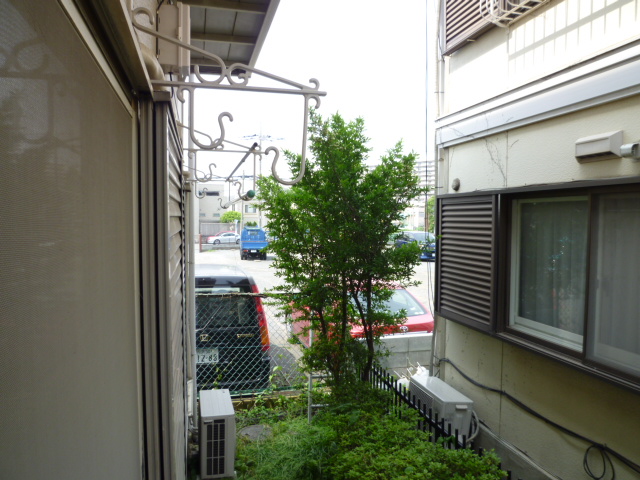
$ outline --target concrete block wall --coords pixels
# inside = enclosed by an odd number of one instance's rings
[[[388,373],[403,375],[411,369],[410,375],[415,373],[415,367],[420,366],[429,368],[430,363],[432,340],[432,333],[413,333],[389,335],[381,338],[383,346],[379,348],[385,348],[389,351],[389,355],[381,359],[381,366],[386,369]]]

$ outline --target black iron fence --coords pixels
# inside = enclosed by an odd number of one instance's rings
[[[431,434],[430,439],[434,442],[442,442],[445,447],[454,449],[465,448],[469,448],[468,436],[468,432],[460,432],[457,430],[452,430],[452,426],[443,418],[439,418],[438,412],[434,412],[433,409],[426,406],[402,384],[396,378],[379,367],[375,367],[372,371],[370,378],[370,382],[377,388],[391,392],[393,395],[393,408],[405,405],[417,411],[420,417],[418,428]]]
[[[435,442],[441,442],[446,448],[457,449],[472,449],[472,445],[469,439],[468,432],[460,432],[457,430],[452,430],[451,424],[444,419],[439,417],[438,412],[434,412],[432,408],[428,408],[399,381],[395,377],[378,367],[374,367],[371,373],[370,380],[371,384],[380,389],[391,392],[393,397],[391,409],[400,411],[398,407],[404,405],[417,411],[420,417],[418,428],[426,432],[430,432],[430,441]],[[511,471],[507,470],[506,480],[524,480],[519,477],[513,477]],[[478,454],[483,455],[484,449],[474,449]]]

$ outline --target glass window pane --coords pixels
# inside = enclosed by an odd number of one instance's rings
[[[637,289],[640,281],[640,193],[603,195],[596,198],[597,221],[593,247],[595,261],[591,268],[591,276],[590,315],[587,341],[587,357],[631,374],[640,375],[640,296]]]
[[[236,327],[257,324],[255,304],[255,299],[250,297],[217,295],[199,294],[195,296],[196,312],[196,328],[198,331],[203,329],[219,327]]]
[[[588,202],[586,197],[568,197],[561,198],[517,200],[514,205],[512,262],[511,275],[512,280],[510,312],[510,327],[578,351],[582,351],[582,337],[584,325],[587,261]]]

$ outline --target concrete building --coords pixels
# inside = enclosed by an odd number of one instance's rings
[[[636,292],[640,283],[640,162],[637,148],[640,135],[640,1],[551,0],[514,2],[463,0],[438,2],[437,35],[430,31],[435,54],[430,63],[437,83],[433,105],[437,110],[436,136],[439,244],[438,248],[434,372],[474,401],[481,424],[479,444],[496,449],[516,478],[587,479],[607,468],[607,479],[615,468],[616,478],[640,478],[636,432],[640,431],[640,306]]]
[[[222,182],[218,182],[208,183],[198,183],[197,188],[199,224],[208,223],[220,222],[220,217],[227,210],[222,208],[222,204],[226,202],[226,185]],[[199,232],[209,234],[218,232],[204,232],[201,227]]]
[[[429,189],[427,195],[422,195],[414,200],[413,205],[405,211],[406,219],[406,224],[409,229],[418,230],[424,229],[425,223],[433,222],[434,219],[425,218],[425,210],[427,199],[431,197],[435,194],[435,160],[417,160],[415,168],[415,173],[420,179],[420,186]]]

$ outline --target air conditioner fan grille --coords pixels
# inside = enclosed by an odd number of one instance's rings
[[[206,448],[206,475],[221,475],[225,473],[225,442],[226,424],[225,420],[214,420],[214,421],[206,424],[207,435]]]

